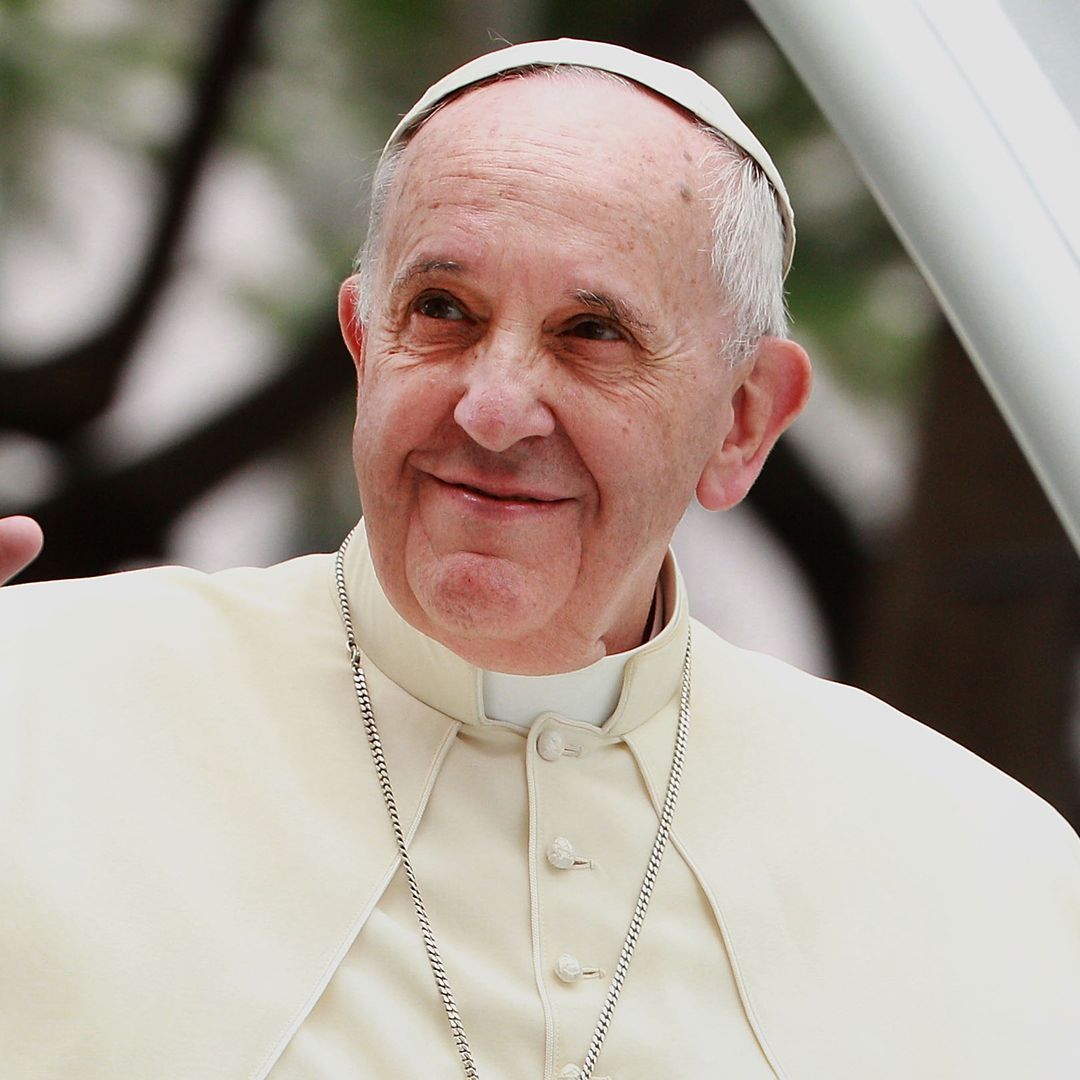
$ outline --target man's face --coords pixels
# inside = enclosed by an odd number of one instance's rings
[[[409,622],[481,666],[531,674],[571,669],[640,643],[665,547],[704,469],[731,427],[739,376],[721,356],[728,325],[709,262],[710,226],[698,164],[708,140],[673,108],[639,90],[590,80],[526,78],[485,87],[451,103],[429,120],[411,143],[387,210],[382,255],[368,323],[353,344],[359,375],[355,462],[375,567],[390,600]]]

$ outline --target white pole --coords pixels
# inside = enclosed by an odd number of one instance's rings
[[[937,296],[1076,545],[1080,548],[1080,131],[996,0],[750,0],[752,6],[798,71],[863,172],[878,201]]]

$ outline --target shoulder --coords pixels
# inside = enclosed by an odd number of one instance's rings
[[[810,675],[776,659],[732,646],[704,627],[694,625],[695,738],[706,762],[722,758],[743,776],[750,776],[767,799],[788,806],[810,826],[866,835],[879,827],[893,827],[936,844],[946,842],[985,843],[997,851],[1014,846],[1028,857],[1044,847],[1068,851],[1071,862],[1080,870],[1080,845],[1074,832],[1048,804],[1010,777],[946,737],[862,690]]]
[[[104,632],[123,634],[151,632],[166,638],[185,628],[187,620],[210,622],[246,617],[263,618],[285,617],[314,600],[326,608],[332,596],[330,555],[304,556],[266,568],[242,567],[211,573],[178,566],[165,566],[88,578],[8,586],[0,590],[0,636],[13,644],[28,644],[40,634],[50,634],[58,645],[72,646],[75,633],[85,645],[88,630],[98,637]]]
[[[1076,1013],[1080,1005],[1080,841],[1062,818],[1037,796],[950,740],[867,694],[730,645],[695,626],[691,728],[675,828],[676,842],[699,875],[762,1024],[782,1056],[819,1063],[815,1075],[871,1074],[899,1022],[906,1038],[892,1046],[896,1075],[1065,1076],[1060,1063],[1076,1060]],[[856,1017],[842,1044],[820,1042],[840,1016]]]
[[[150,701],[155,693],[189,701],[228,670],[238,677],[257,671],[260,681],[286,675],[271,660],[284,654],[310,666],[340,652],[341,630],[333,593],[332,557],[307,556],[266,568],[238,568],[212,574],[174,566],[82,579],[0,588],[0,689],[11,711],[57,719],[77,700],[106,717],[132,713],[131,703],[141,694]]]

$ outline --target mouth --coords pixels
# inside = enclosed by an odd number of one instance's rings
[[[535,496],[519,492],[510,492],[504,493],[494,492],[473,486],[473,485],[460,484],[453,485],[466,492],[477,496],[502,502],[541,503],[547,503],[558,502],[563,500],[539,496]]]
[[[446,479],[436,476],[432,477],[442,487],[460,492],[468,498],[485,501],[497,504],[551,505],[566,502],[566,498],[541,491],[493,485],[480,486],[476,484]]]

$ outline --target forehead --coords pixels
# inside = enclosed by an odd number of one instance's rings
[[[388,209],[389,241],[393,247],[395,232],[410,232],[410,215],[436,213],[447,206],[474,203],[475,211],[526,209],[536,222],[546,213],[563,229],[571,218],[594,242],[607,228],[621,232],[628,241],[664,250],[701,251],[708,249],[710,224],[702,159],[715,145],[678,107],[642,89],[586,74],[564,73],[553,77],[543,72],[479,87],[448,103],[427,120],[405,150]]]
[[[676,104],[620,77],[584,69],[562,71],[546,70],[512,74],[502,79],[468,89],[437,109],[412,139],[412,149],[466,138],[494,143],[532,135],[538,140],[558,139],[578,148],[593,147],[598,158],[621,150],[644,166],[660,164],[672,150],[685,151],[688,162],[709,143],[698,124]]]

